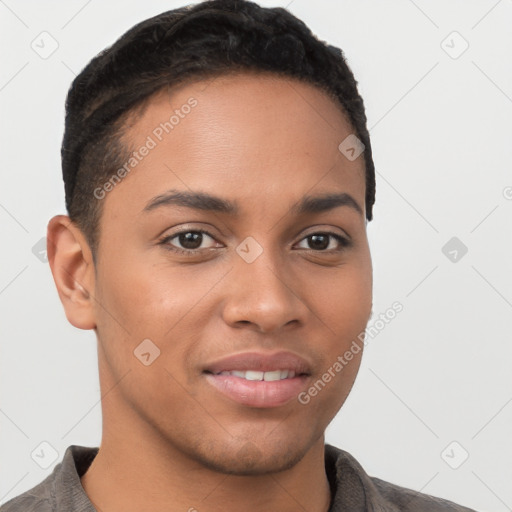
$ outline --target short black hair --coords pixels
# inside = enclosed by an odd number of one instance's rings
[[[94,255],[97,249],[101,201],[93,194],[130,156],[130,148],[122,141],[126,120],[152,96],[165,88],[189,81],[242,71],[268,72],[284,77],[294,78],[320,87],[337,103],[348,117],[357,136],[364,145],[366,195],[365,199],[367,220],[372,220],[372,208],[375,201],[375,173],[363,101],[358,92],[357,83],[346,61],[342,50],[319,40],[304,23],[284,8],[264,8],[249,0],[209,0],[165,12],[135,25],[110,46],[93,58],[71,84],[66,101],[65,128],[61,152],[67,211],[71,220],[81,229]]]

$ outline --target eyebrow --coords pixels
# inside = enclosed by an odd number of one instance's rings
[[[208,193],[171,190],[163,194],[156,196],[149,201],[142,212],[149,212],[161,207],[167,206],[179,206],[193,209],[223,213],[235,215],[241,211],[236,201],[232,201],[215,196]],[[354,198],[349,193],[333,193],[331,194],[324,194],[317,196],[306,196],[291,208],[291,212],[296,214],[319,213],[327,211],[342,206],[346,206],[354,210],[361,215],[363,215],[363,210]]]
[[[237,203],[206,193],[200,192],[191,192],[171,190],[164,194],[156,196],[149,201],[142,212],[149,212],[163,206],[178,206],[201,210],[232,214],[236,214],[240,211]]]
[[[349,193],[334,193],[332,194],[327,194],[316,196],[306,196],[297,204],[292,207],[291,211],[298,214],[311,213],[318,213],[330,210],[342,206],[346,206],[351,208],[361,215],[363,215],[363,210],[354,198]]]

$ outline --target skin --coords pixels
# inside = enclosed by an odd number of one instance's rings
[[[99,453],[80,482],[98,510],[112,512],[150,510],[234,510],[327,511],[331,497],[324,467],[324,431],[347,398],[359,368],[362,350],[306,406],[294,400],[275,408],[248,407],[225,397],[209,384],[202,372],[206,363],[235,353],[288,350],[306,359],[313,371],[303,389],[309,389],[366,328],[372,305],[372,266],[366,231],[364,165],[363,155],[350,162],[337,147],[353,130],[340,108],[321,89],[297,81],[263,74],[241,73],[183,85],[153,96],[140,116],[132,118],[125,142],[138,149],[157,126],[193,96],[199,103],[104,199],[96,265],[82,232],[63,214],[48,222],[49,260],[58,292],[70,324],[82,329],[94,329],[97,335],[103,421],[103,435]],[[237,215],[168,205],[144,213],[144,208],[151,199],[170,190],[206,192],[237,203],[241,211]],[[291,207],[304,197],[336,192],[350,194],[362,211],[344,205],[320,213],[295,214]],[[190,247],[177,237],[160,244],[163,237],[201,228],[208,231],[196,256],[184,256],[169,249]],[[136,347],[148,337],[160,349],[160,356],[147,367],[133,354]],[[235,250],[250,235],[263,249],[261,256],[248,264]],[[311,244],[311,235],[328,231],[352,240],[345,248],[329,236],[324,249]]]

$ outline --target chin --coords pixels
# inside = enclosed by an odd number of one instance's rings
[[[270,442],[262,448],[251,442],[242,440],[237,447],[234,440],[226,446],[217,445],[206,447],[198,447],[193,455],[196,460],[203,466],[222,474],[245,476],[258,476],[282,472],[290,469],[300,462],[311,446],[299,446],[295,443],[280,442],[277,446]]]

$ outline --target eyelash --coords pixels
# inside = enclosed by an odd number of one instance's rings
[[[173,235],[163,237],[158,243],[163,246],[168,250],[179,254],[192,257],[205,250],[203,249],[183,249],[169,245],[169,241],[178,237],[179,235],[189,233],[198,233],[205,234],[214,240],[216,239],[208,231],[201,229],[187,229],[173,234]],[[340,252],[352,246],[352,242],[348,239],[337,233],[326,231],[320,231],[311,233],[301,239],[300,242],[314,235],[327,235],[332,237],[339,242],[341,248],[333,250],[324,250],[304,249],[316,253],[323,253]]]

